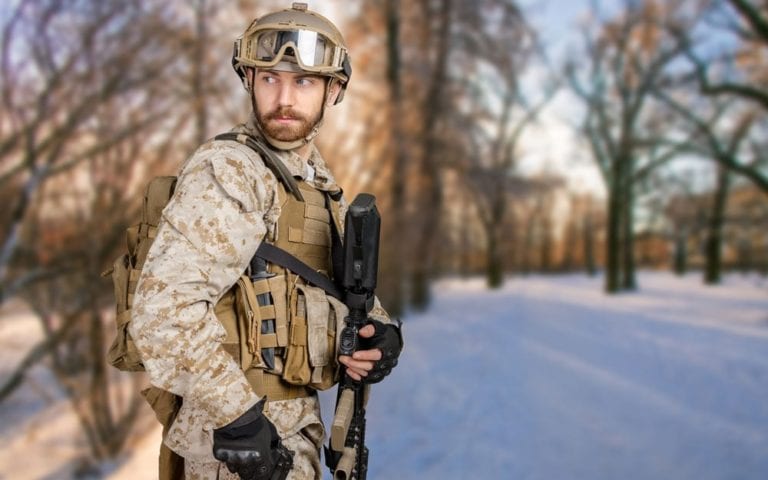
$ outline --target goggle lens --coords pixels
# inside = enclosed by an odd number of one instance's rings
[[[311,30],[268,30],[258,33],[252,40],[255,44],[255,63],[265,65],[277,63],[289,48],[293,51],[298,60],[303,67],[316,68],[339,67],[339,65],[334,65],[334,44],[323,35]]]

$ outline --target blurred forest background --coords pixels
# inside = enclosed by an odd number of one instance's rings
[[[490,288],[502,285],[505,276],[539,272],[581,272],[603,275],[606,293],[640,288],[634,274],[639,267],[701,272],[702,281],[716,285],[725,269],[768,273],[768,3],[757,0],[630,0],[579,2],[491,0],[310,1],[310,7],[338,23],[351,49],[354,73],[344,103],[331,110],[318,144],[350,199],[360,191],[375,193],[384,221],[379,295],[391,313],[428,308],[430,281],[444,275],[484,275]],[[202,141],[246,119],[250,103],[229,64],[232,42],[256,15],[291,6],[289,2],[229,0],[14,0],[0,5],[0,307],[21,303],[38,318],[45,337],[0,381],[0,408],[36,363],[47,362],[77,413],[95,462],[119,456],[139,412],[138,388],[114,389],[115,382],[140,382],[107,369],[104,353],[113,333],[112,286],[101,274],[125,248],[125,228],[139,220],[143,188],[152,176],[175,173],[182,162]],[[576,16],[556,19],[561,7]]]

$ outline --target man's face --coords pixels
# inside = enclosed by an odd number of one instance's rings
[[[325,77],[309,74],[270,70],[255,70],[252,93],[256,106],[256,117],[262,129],[271,137],[279,141],[292,142],[306,137],[321,118],[325,91],[326,81]]]

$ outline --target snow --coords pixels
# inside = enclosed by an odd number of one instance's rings
[[[768,479],[768,279],[752,276],[729,276],[723,286],[704,287],[696,274],[680,278],[666,273],[641,272],[639,291],[608,297],[601,292],[601,279],[577,275],[511,277],[501,290],[487,291],[481,279],[444,279],[433,286],[434,304],[428,311],[404,317],[406,345],[399,367],[381,384],[374,386],[368,412],[369,479],[628,479]],[[63,478],[63,462],[83,448],[74,420],[67,420],[67,406],[42,382],[44,371],[37,371],[36,390],[27,385],[0,407],[0,479]],[[137,440],[135,448],[104,477],[113,480],[154,478],[159,428]],[[0,317],[1,365],[7,366],[10,322]],[[21,469],[13,461],[19,458],[46,458],[44,465]],[[322,394],[325,416],[330,415],[335,390]]]
[[[730,278],[724,287],[703,287],[696,276],[680,279],[667,274],[645,273],[641,277],[641,291],[609,297],[600,292],[601,280],[578,276],[534,277],[509,281],[501,291],[485,292],[480,281],[447,280],[435,285],[435,307],[423,314],[408,316],[406,326],[407,344],[399,370],[373,392],[368,428],[371,478],[614,479],[768,479],[768,327],[768,288],[758,279]]]

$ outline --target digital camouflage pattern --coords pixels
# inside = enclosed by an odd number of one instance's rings
[[[230,423],[259,400],[236,362],[221,346],[226,333],[214,314],[214,306],[244,271],[263,238],[274,239],[280,208],[277,199],[278,181],[254,151],[235,141],[210,141],[200,147],[183,166],[173,197],[163,212],[163,216],[137,285],[130,330],[153,385],[183,397],[183,405],[164,440],[166,445],[186,459],[189,478],[215,478],[219,465],[212,456],[212,430]],[[316,397],[267,403],[267,414],[276,425],[287,447],[297,452],[296,467],[289,478],[321,478],[318,454],[323,432]],[[293,152],[276,152],[292,174],[320,190],[335,191],[339,188],[315,147],[306,162]],[[247,124],[236,127],[235,131],[257,136],[253,117]],[[386,322],[388,317],[377,301],[371,316]],[[342,200],[342,219],[347,205]]]

